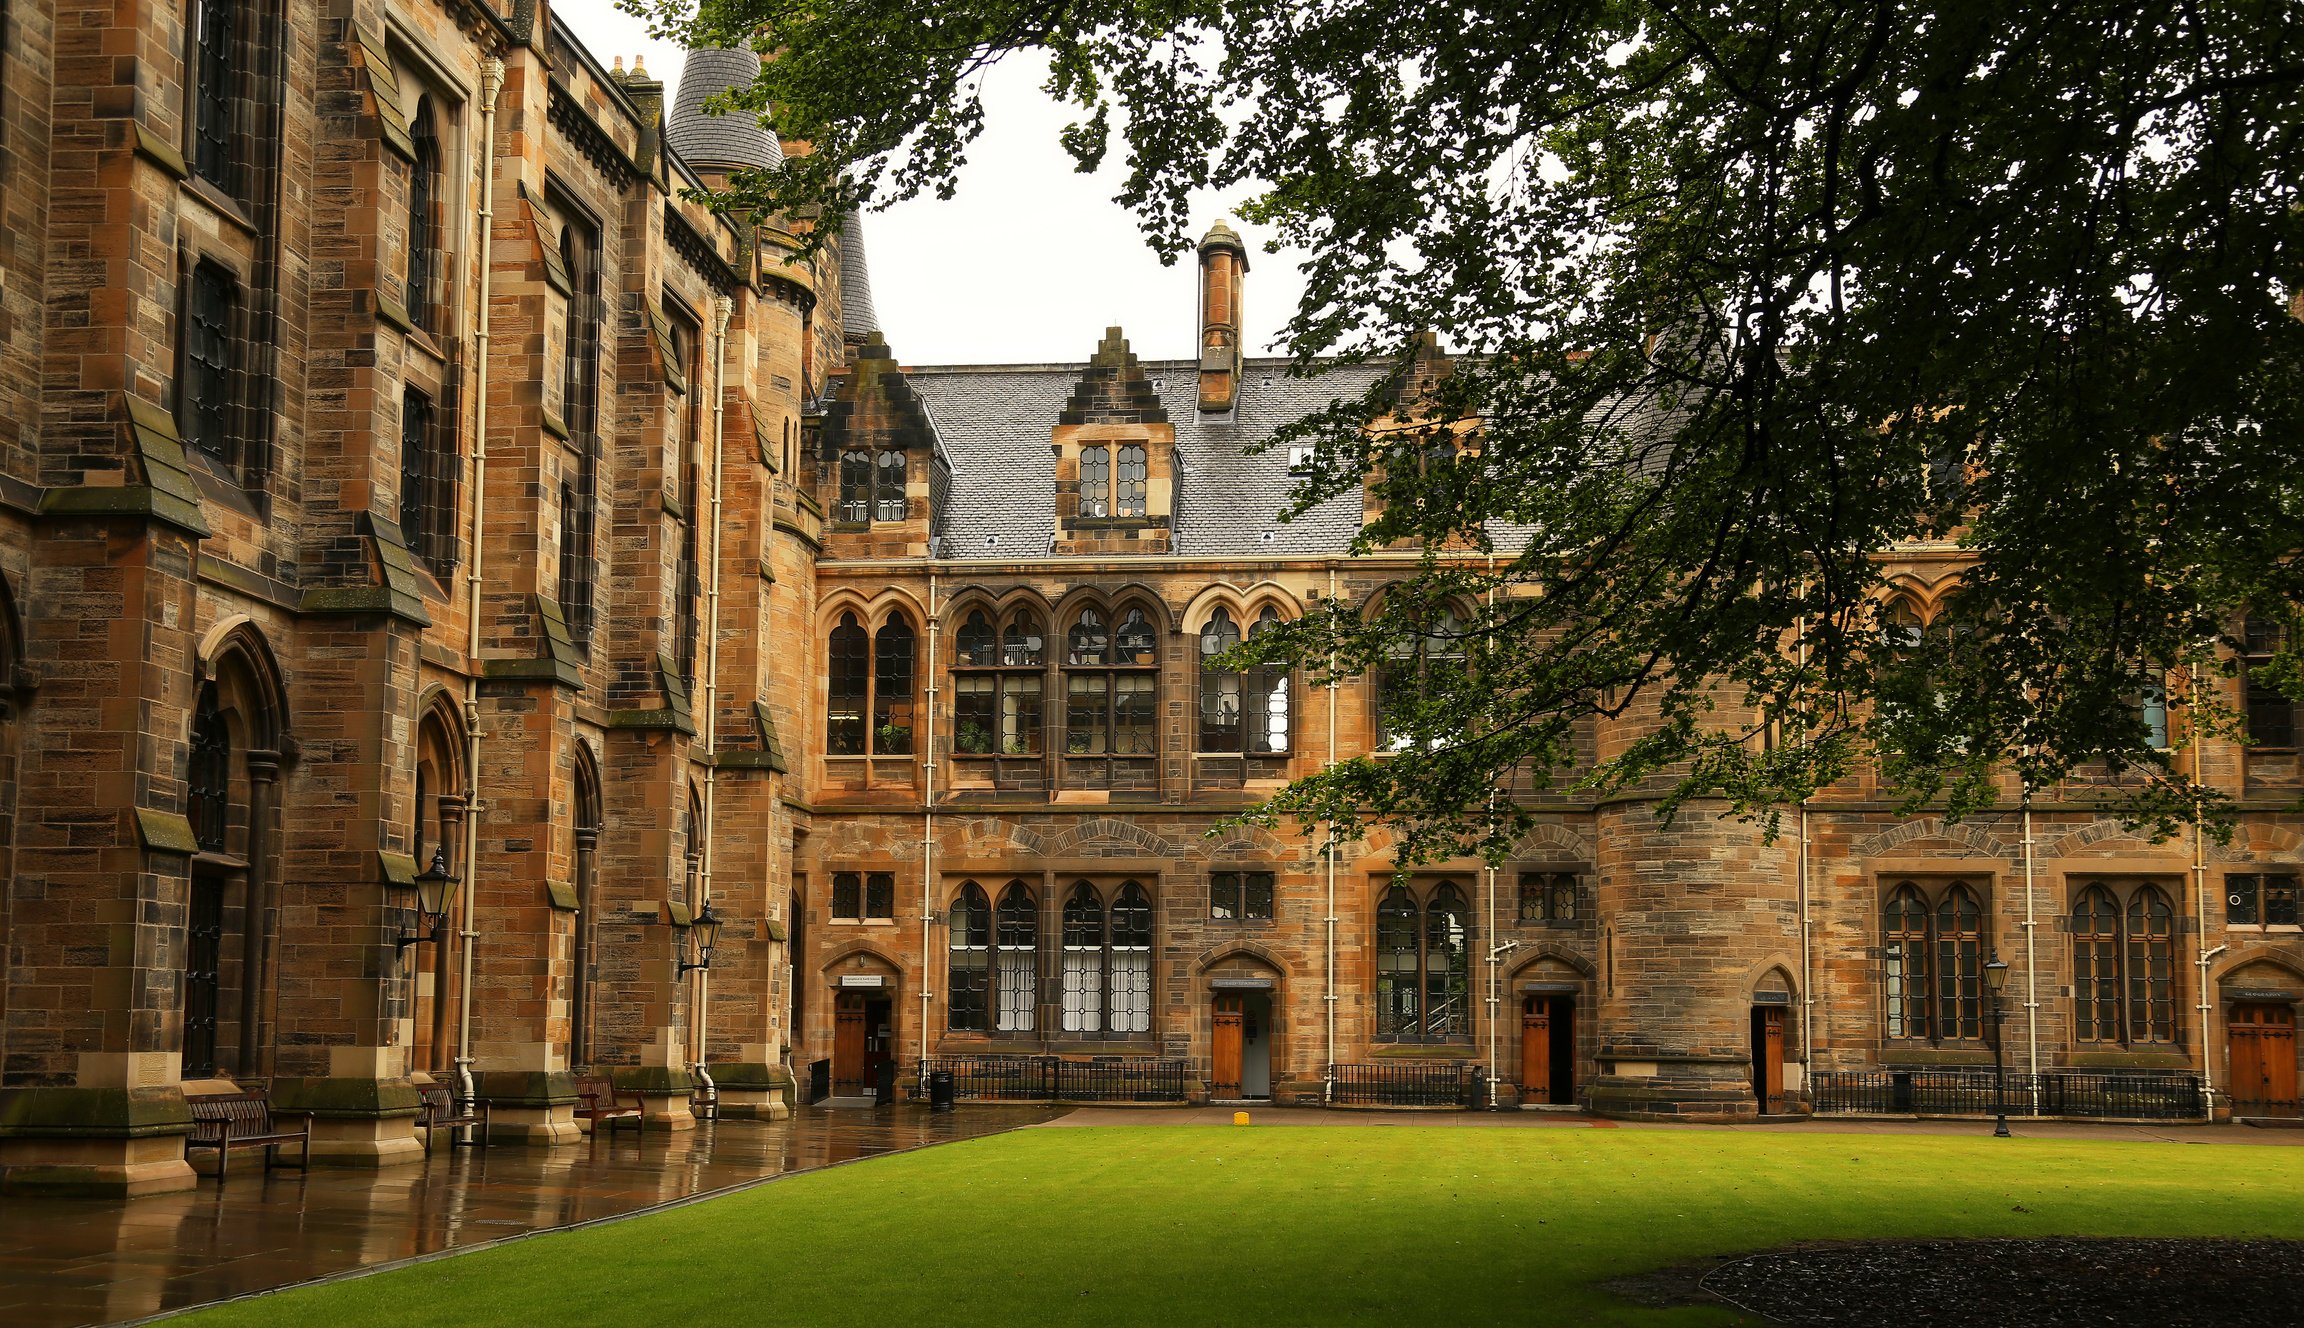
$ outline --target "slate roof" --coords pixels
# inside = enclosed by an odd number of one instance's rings
[[[1196,360],[1142,361],[1141,366],[1176,432],[1179,478],[1174,535],[1177,556],[1303,557],[1342,554],[1361,527],[1362,505],[1356,491],[1340,496],[1289,524],[1275,519],[1294,484],[1283,450],[1248,455],[1247,446],[1340,397],[1357,396],[1383,374],[1380,365],[1343,366],[1314,379],[1290,378],[1283,358],[1246,360],[1241,395],[1234,411],[1218,416],[1199,412]],[[909,371],[910,383],[926,402],[954,469],[940,552],[948,558],[986,561],[1047,556],[1055,530],[1052,431],[1088,365],[922,366]]]
[[[753,51],[709,48],[688,51],[665,129],[666,139],[683,160],[696,167],[739,166],[772,169],[783,162],[779,140],[762,125],[757,115],[739,110],[719,116],[704,111],[706,98],[754,82],[760,70],[760,59]]]

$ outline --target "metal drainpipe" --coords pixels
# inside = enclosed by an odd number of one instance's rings
[[[1802,1018],[1799,1032],[1803,1089],[1809,1093],[1813,1105],[1813,1081],[1816,1037],[1811,959],[1811,933],[1810,826],[1808,801],[1804,796],[1798,810],[1798,837],[1796,871],[1797,907],[1801,973],[1800,977]]]
[[[721,568],[722,482],[725,427],[725,362],[727,329],[733,308],[727,296],[714,299],[713,370],[713,437],[707,591],[703,729],[701,734],[705,760],[703,843],[700,856],[699,914],[709,905],[715,861],[719,609]],[[706,1027],[709,1005],[709,969],[694,969],[693,1072],[702,1086],[706,1102],[716,1103],[716,1090],[707,1068],[708,1053]]]
[[[921,891],[922,899],[919,996],[920,1006],[918,1041],[922,1074],[929,1054],[929,1029],[932,995],[929,982],[933,896],[935,757],[935,728],[939,691],[936,682],[939,664],[940,617],[937,610],[937,572],[932,555],[928,568],[926,710],[921,727],[923,732],[924,778]],[[932,454],[927,461],[931,467],[936,461]]]
[[[2023,924],[2026,974],[2026,1005],[2028,1029],[2028,1068],[2033,1081],[2032,1095],[2036,1114],[2039,1089],[2039,1003],[2037,997],[2035,885],[2035,844],[2032,808],[2032,788],[2027,780],[2023,793],[2022,819],[2024,894],[2025,915]]]
[[[1487,1029],[1488,1057],[1488,1108],[1497,1111],[1499,1102],[1497,1041],[1500,998],[1500,972],[1504,952],[1498,943],[1496,919],[1496,886],[1497,870],[1491,856],[1485,869],[1488,963]],[[1483,629],[1492,650],[1496,591],[1493,579],[1495,559],[1490,555],[1487,568],[1492,582],[1486,593],[1489,624]],[[1496,797],[1496,790],[1492,784],[1488,796],[1489,833],[1493,835]]]
[[[2195,944],[2198,979],[2197,1003],[2203,1102],[2212,1116],[2214,1091],[2212,1054],[2209,1048],[2211,1005],[2208,990],[2209,966],[2214,953],[2206,947],[2206,876],[2204,823],[2196,799],[2192,838],[2194,851],[2193,878],[2197,922]],[[2195,719],[2191,726],[2193,780],[2196,787],[2203,783],[2204,761],[2201,726]],[[2196,701],[2200,688],[2199,668],[2195,662],[2188,668],[2190,689]]]
[[[1498,1109],[1497,1060],[1497,1028],[1500,998],[1499,991],[1500,966],[1503,961],[1503,954],[1497,941],[1496,912],[1496,867],[1491,860],[1485,867],[1487,960],[1488,972],[1487,992],[1488,1108],[1493,1111]],[[1493,830],[1495,792],[1492,787],[1489,796],[1489,813],[1491,834]]]
[[[479,689],[486,494],[485,490],[493,260],[494,132],[497,102],[505,70],[501,59],[489,55],[481,64],[481,179],[479,199],[477,256],[480,266],[475,327],[474,442],[469,489],[472,495],[471,537],[467,560],[467,642],[464,708],[467,733],[467,777],[461,903],[462,914],[458,1036],[455,1063],[458,1094],[468,1104],[475,1096],[471,1039],[474,947],[479,934],[474,925],[474,891],[478,872],[479,824],[488,807],[481,797],[481,736]],[[475,1127],[464,1126],[467,1141]]]
[[[1326,1068],[1323,1075],[1323,1106],[1332,1102],[1336,1051],[1336,936],[1338,919],[1336,912],[1336,857],[1335,826],[1332,821],[1327,824],[1326,879],[1324,1000],[1326,1031]],[[1332,650],[1328,660],[1327,703],[1327,748],[1325,769],[1336,766],[1338,689],[1334,673],[1335,658]],[[1331,562],[1327,578],[1327,603],[1333,611],[1337,592],[1337,569]]]

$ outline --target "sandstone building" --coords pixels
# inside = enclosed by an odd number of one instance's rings
[[[1139,361],[1116,329],[1077,364],[905,369],[875,326],[857,227],[824,265],[786,263],[804,221],[714,216],[684,192],[803,147],[701,106],[754,67],[741,53],[695,52],[673,102],[645,71],[603,68],[548,5],[412,2],[17,0],[0,16],[0,719],[0,1182],[138,1194],[186,1186],[186,1098],[261,1080],[276,1105],[314,1113],[319,1160],[360,1166],[416,1162],[416,1086],[440,1080],[489,1100],[496,1139],[550,1146],[576,1139],[574,1075],[610,1073],[676,1128],[706,1075],[726,1116],[783,1111],[795,1066],[849,1085],[960,1058],[1122,1058],[1174,1067],[1191,1096],[1323,1101],[1345,1067],[1490,1066],[1498,1104],[1734,1118],[1808,1108],[1824,1075],[1987,1065],[1984,963],[2011,964],[2007,1051],[2020,1067],[2204,1079],[2243,1110],[2293,1109],[2304,838],[2294,709],[2240,681],[2254,746],[2170,736],[2247,809],[2232,845],[2127,838],[2085,783],[2042,792],[2028,815],[1912,822],[1862,779],[1815,800],[1775,844],[1699,808],[1660,828],[1643,800],[1534,796],[1540,824],[1503,868],[1455,862],[1397,883],[1380,833],[1331,856],[1294,837],[1209,830],[1285,780],[1385,746],[1384,677],[1331,688],[1201,666],[1229,643],[1320,604],[1371,605],[1413,560],[1348,552],[1365,510],[1347,501],[1280,524],[1292,458],[1251,446],[1367,377],[1302,381],[1242,352],[1248,248],[1221,226],[1199,248],[1195,360]],[[1954,548],[1898,552],[1903,610],[1922,631],[1959,572]],[[446,921],[431,931],[417,905],[445,877]],[[721,924],[709,967],[696,967],[705,907]]]

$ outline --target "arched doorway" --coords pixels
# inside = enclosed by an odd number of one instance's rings
[[[1771,968],[1758,980],[1751,995],[1750,1026],[1751,1085],[1759,1115],[1785,1115],[1795,1110],[1787,1076],[1788,1050],[1793,1036],[1790,1013],[1794,998],[1789,979],[1780,969]]]
[[[832,1092],[843,1097],[873,1094],[895,1062],[900,1042],[900,974],[897,967],[878,954],[855,952],[834,961],[824,972],[834,1024],[829,1069]]]
[[[2295,1120],[2304,1114],[2304,1093],[2300,1093],[2297,1006],[2304,998],[2304,975],[2279,962],[2257,959],[2240,965],[2221,978],[2222,994],[2226,1002],[2227,1084],[2236,1119]]]
[[[419,872],[438,868],[454,880],[462,877],[463,825],[467,795],[462,728],[452,703],[439,697],[426,707],[417,729],[415,790],[412,802],[409,844]],[[441,1077],[450,1069],[449,1015],[454,1003],[455,967],[450,939],[459,933],[460,894],[452,889],[448,896],[449,917],[437,942],[416,947],[412,1000],[415,1014],[411,1066]]]
[[[190,1080],[231,1073],[247,1079],[269,1073],[271,957],[277,943],[278,774],[286,714],[283,688],[269,647],[251,625],[244,621],[218,634],[202,649],[203,679],[197,686],[187,738],[185,806],[196,848],[190,864],[182,984],[182,1076]]]
[[[1519,975],[1519,1103],[1526,1107],[1564,1107],[1576,1105],[1579,1086],[1577,1053],[1585,985],[1582,974],[1562,960],[1546,957],[1523,969]]]
[[[574,867],[577,908],[574,921],[570,991],[570,1067],[589,1069],[592,1055],[593,977],[595,958],[597,856],[604,817],[598,765],[588,744],[579,740],[575,747],[574,791],[575,795]]]

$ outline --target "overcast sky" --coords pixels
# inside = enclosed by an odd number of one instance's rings
[[[1106,326],[1121,325],[1138,355],[1148,358],[1185,358],[1194,353],[1199,305],[1189,260],[1164,268],[1139,235],[1131,215],[1112,200],[1121,185],[1118,149],[1096,176],[1078,175],[1057,142],[1058,131],[1074,117],[1038,90],[1045,73],[1038,63],[1012,59],[995,68],[987,82],[987,129],[972,151],[954,200],[920,199],[864,218],[875,303],[882,329],[898,358],[908,364],[1071,362],[1086,360]],[[1278,353],[1271,343],[1302,292],[1293,254],[1265,254],[1262,236],[1231,215],[1236,199],[1209,195],[1195,218],[1197,231],[1225,216],[1252,248],[1243,301],[1249,354]],[[557,11],[603,64],[644,53],[651,74],[676,85],[681,51],[648,39],[644,25],[604,0],[560,0]]]

